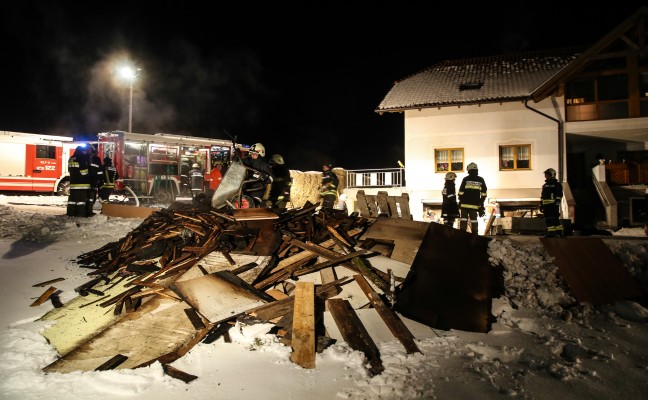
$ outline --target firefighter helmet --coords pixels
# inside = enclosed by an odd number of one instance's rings
[[[249,152],[252,154],[257,154],[262,157],[266,156],[264,155],[266,154],[264,145],[260,143],[255,143],[250,147]]]
[[[457,176],[456,173],[452,172],[448,172],[445,176],[445,180],[452,180],[456,179]]]
[[[192,168],[200,168],[200,165],[198,163],[194,163],[192,166]]]
[[[284,160],[282,156],[278,154],[274,154],[271,158],[271,162],[277,164],[282,165],[284,164]]]
[[[549,168],[543,172],[545,173],[543,174],[549,174],[551,178],[555,178],[556,176],[556,172],[553,168]]]
[[[476,163],[472,162],[471,163],[467,165],[467,171],[476,170],[478,170],[478,167]]]

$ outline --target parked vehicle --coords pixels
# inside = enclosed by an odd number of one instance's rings
[[[235,144],[229,140],[175,135],[159,133],[154,135],[117,131],[98,133],[98,151],[101,159],[108,156],[112,159],[120,177],[118,185],[130,189],[141,201],[145,200],[156,203],[170,203],[178,197],[191,197],[188,175],[188,170],[184,170],[183,166],[199,165],[205,177],[205,193],[215,189],[211,177],[211,171],[220,165],[223,175],[229,166]]]
[[[14,191],[37,192],[65,195],[69,195],[69,177],[67,171],[67,162],[76,144],[71,137],[28,133],[4,131],[0,131],[0,190],[7,191]]]

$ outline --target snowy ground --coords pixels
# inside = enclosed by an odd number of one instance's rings
[[[648,310],[633,302],[623,302],[596,308],[586,304],[568,307],[574,300],[548,255],[538,240],[508,236],[498,237],[490,243],[489,256],[505,265],[506,295],[494,301],[493,313],[498,319],[489,334],[434,330],[424,326],[417,326],[417,343],[423,354],[408,355],[396,339],[379,341],[378,345],[385,372],[370,378],[361,355],[339,341],[317,356],[316,369],[306,371],[289,360],[291,349],[280,344],[275,336],[266,334],[269,325],[238,326],[230,330],[233,343],[199,344],[172,365],[199,378],[188,384],[165,375],[160,364],[135,370],[44,374],[41,369],[55,360],[58,355],[40,333],[48,323],[37,320],[53,307],[50,302],[34,308],[29,306],[46,289],[33,284],[60,277],[66,280],[54,284],[62,291],[61,300],[65,302],[75,297],[74,288],[88,280],[86,274],[73,262],[77,256],[120,238],[140,224],[141,220],[105,217],[101,215],[86,219],[65,217],[65,198],[50,196],[0,196],[0,270],[2,274],[0,296],[3,311],[0,319],[0,399],[179,399],[361,399],[498,399],[503,397],[525,399],[645,399],[648,394]],[[648,285],[648,242],[642,229],[623,229],[604,241],[645,289]]]

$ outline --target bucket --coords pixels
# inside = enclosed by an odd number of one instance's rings
[[[123,179],[118,179],[114,181],[115,190],[120,191],[124,190],[124,183]]]

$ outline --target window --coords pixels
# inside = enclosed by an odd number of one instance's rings
[[[56,157],[56,147],[54,146],[42,145],[36,145],[36,158],[49,159],[55,159]]]
[[[442,172],[457,171],[462,172],[464,168],[463,154],[464,154],[463,148],[451,148],[447,149],[435,149],[435,164],[436,172]]]
[[[531,145],[526,144],[522,145],[500,146],[499,156],[500,160],[500,170],[511,170],[530,169],[531,165],[530,163],[531,153]]]

